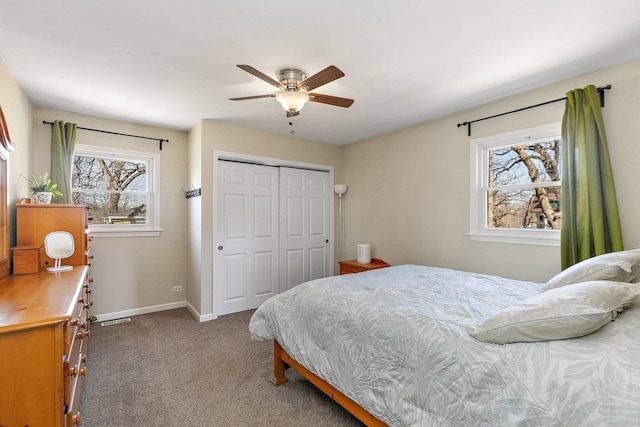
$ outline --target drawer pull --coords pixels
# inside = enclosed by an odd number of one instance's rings
[[[81,417],[80,412],[75,413],[77,414],[71,416],[71,425],[80,425]]]
[[[69,369],[69,375],[74,377],[81,376],[86,376],[87,372],[87,368],[85,367],[78,369],[78,367],[79,366],[75,365],[73,367]]]

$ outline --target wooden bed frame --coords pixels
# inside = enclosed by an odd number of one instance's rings
[[[304,377],[349,412],[369,427],[384,427],[388,425],[381,421],[348,397],[324,380],[307,369],[288,354],[276,340],[274,340],[274,372],[271,381],[276,387],[288,381],[285,372],[289,367],[293,368]]]

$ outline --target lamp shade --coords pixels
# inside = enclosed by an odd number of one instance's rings
[[[282,106],[285,111],[290,112],[297,112],[301,110],[305,104],[309,100],[309,96],[306,92],[290,91],[284,91],[276,94],[276,99]]]
[[[348,188],[346,184],[335,184],[334,187],[334,192],[340,196],[346,193]]]

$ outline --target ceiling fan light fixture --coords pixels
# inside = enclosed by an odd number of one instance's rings
[[[309,101],[309,96],[307,93],[299,91],[284,91],[276,94],[276,99],[282,106],[285,111],[290,112],[298,112],[304,107],[305,103]]]

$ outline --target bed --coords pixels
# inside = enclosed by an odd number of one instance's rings
[[[402,265],[355,274],[329,277],[305,283],[265,301],[253,314],[249,327],[253,340],[274,340],[274,385],[286,382],[285,370],[291,366],[368,425],[415,426],[468,426],[637,425],[640,415],[640,308],[636,307],[640,290],[637,280],[640,252],[629,250],[612,261],[611,253],[576,265],[546,283],[520,281],[494,276],[419,265]],[[573,295],[570,305],[566,300],[567,293]]]

